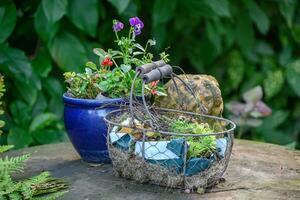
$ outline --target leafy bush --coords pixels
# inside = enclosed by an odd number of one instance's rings
[[[6,156],[0,159],[0,199],[35,199],[52,200],[56,199],[64,194],[66,192],[56,192],[60,190],[67,188],[66,182],[60,179],[54,178],[51,177],[49,172],[44,172],[34,177],[24,180],[13,181],[11,174],[15,172],[22,172],[24,163],[29,157],[28,153],[24,155],[15,157],[10,157]],[[3,97],[5,89],[3,77],[0,74],[0,105],[1,107],[1,98]],[[4,153],[13,147],[12,145],[0,145],[0,154]],[[45,197],[41,197],[40,195],[46,194],[53,193],[55,194]],[[0,127],[0,135],[1,133],[1,129],[4,125],[0,119],[1,126]],[[0,115],[3,115],[2,111],[0,107]]]
[[[12,92],[6,96],[5,101],[6,122],[11,131],[1,138],[2,143],[14,144],[18,148],[32,145],[46,143],[63,139],[62,113],[63,107],[61,96],[64,90],[62,73],[66,71],[82,72],[84,64],[88,60],[97,61],[95,57],[90,53],[96,47],[106,48],[111,47],[113,43],[111,22],[114,17],[124,22],[127,18],[138,15],[144,22],[145,26],[143,30],[144,37],[136,39],[143,44],[149,36],[153,35],[157,43],[156,52],[167,50],[170,55],[171,64],[182,66],[187,72],[193,72],[211,74],[219,80],[225,101],[239,100],[244,92],[258,85],[263,85],[264,95],[264,101],[273,111],[272,115],[264,119],[259,127],[248,130],[242,137],[296,147],[299,136],[300,102],[300,63],[299,59],[300,31],[300,5],[297,0],[271,1],[245,0],[201,0],[161,0],[149,1],[127,0],[84,0],[63,0],[59,1],[43,0],[39,1],[25,0],[21,1],[4,0],[0,1],[0,63],[1,71],[6,77],[8,90]],[[171,50],[162,48],[171,46]]]

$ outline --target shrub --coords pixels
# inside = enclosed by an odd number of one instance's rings
[[[6,76],[8,90],[12,91],[5,99],[5,108],[7,128],[13,127],[9,133],[5,130],[5,137],[1,137],[1,142],[15,145],[20,147],[57,141],[63,139],[62,113],[63,107],[61,96],[64,91],[62,77],[63,72],[70,71],[80,72],[88,59],[96,62],[97,58],[90,53],[94,47],[109,48],[113,43],[111,22],[114,17],[123,21],[132,16],[138,16],[144,21],[145,27],[143,31],[145,38],[141,37],[140,42],[145,44],[147,38],[152,34],[157,42],[156,52],[167,50],[170,55],[171,64],[181,66],[188,72],[212,74],[220,83],[225,101],[239,100],[244,92],[258,85],[262,85],[265,95],[263,100],[273,111],[272,115],[264,119],[261,126],[248,130],[242,137],[295,147],[299,138],[300,98],[300,64],[299,58],[300,32],[300,3],[296,0],[281,1],[235,0],[183,0],[162,0],[149,1],[127,0],[111,0],[107,1],[91,0],[71,0],[53,1],[47,0],[35,1],[25,0],[21,1],[1,0],[0,5],[1,13],[5,13],[0,19],[0,64],[2,73]],[[171,49],[162,49],[169,45]]]

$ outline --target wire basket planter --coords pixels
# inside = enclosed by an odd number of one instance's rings
[[[188,84],[178,77],[173,71],[171,66],[166,64],[162,61],[157,61],[137,68],[137,73],[133,81],[130,97],[129,105],[121,109],[110,112],[104,119],[108,125],[107,143],[110,156],[115,174],[122,177],[135,180],[141,183],[150,183],[168,187],[185,189],[206,188],[217,184],[224,173],[227,167],[230,158],[233,142],[233,133],[236,126],[232,121],[219,117],[180,110],[161,108],[155,107],[145,95],[145,90],[146,84],[166,77],[171,78],[174,82],[174,88],[179,81],[182,82],[197,102],[203,113],[207,111],[201,104]],[[142,80],[142,92],[141,96],[136,94],[136,83],[139,76]]]

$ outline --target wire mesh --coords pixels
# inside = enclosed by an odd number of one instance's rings
[[[207,112],[206,108],[202,106],[191,87],[174,73],[169,71],[159,70],[166,65],[160,61],[161,66],[153,65],[154,67],[150,70],[138,70],[132,84],[129,104],[121,109],[110,112],[105,118],[108,125],[108,129],[107,140],[109,153],[112,160],[114,171],[119,176],[135,180],[142,183],[153,183],[159,185],[175,188],[206,188],[211,186],[217,184],[227,168],[233,144],[233,133],[236,126],[232,121],[219,117],[202,114]],[[176,83],[175,79],[182,82],[198,104],[201,109],[202,113],[196,113],[179,110],[160,108],[156,107],[145,94],[145,85],[151,81],[167,77],[170,78]],[[142,95],[138,97],[135,83],[138,78],[142,78]],[[149,74],[158,69],[160,74],[153,78]],[[145,75],[149,75],[147,80]]]

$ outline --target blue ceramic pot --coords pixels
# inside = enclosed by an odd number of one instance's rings
[[[92,163],[110,163],[111,161],[108,154],[106,141],[107,127],[103,118],[107,113],[119,108],[118,104],[122,104],[125,103],[125,100],[121,98],[113,99],[104,99],[100,100],[72,98],[65,94],[63,95],[64,105],[64,121],[67,132],[70,139],[73,145],[84,161]]]

